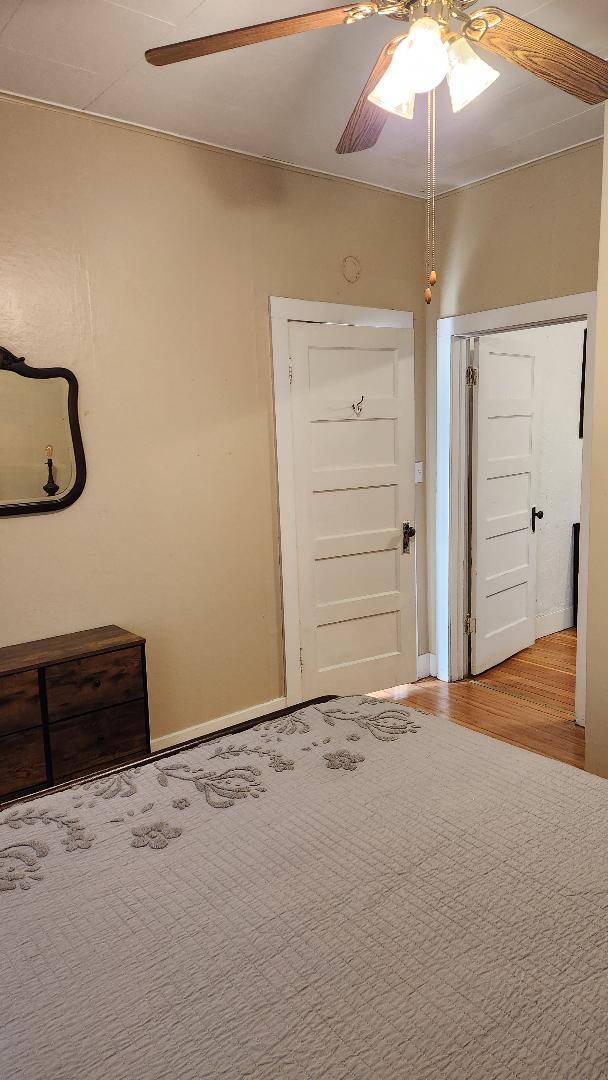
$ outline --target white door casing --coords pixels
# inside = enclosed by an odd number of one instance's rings
[[[574,322],[586,322],[588,327],[587,374],[585,389],[585,435],[582,452],[582,473],[579,593],[577,634],[576,720],[581,726],[585,723],[588,556],[590,477],[595,357],[597,293],[593,292],[537,301],[527,304],[438,319],[436,364],[427,364],[427,523],[429,534],[429,591],[436,621],[431,628],[431,644],[435,653],[438,678],[446,681],[461,680],[467,671],[464,644],[462,603],[465,587],[466,516],[458,512],[459,496],[466,491],[468,464],[464,396],[460,375],[465,343],[471,337],[527,327],[534,328]]]
[[[536,505],[537,457],[537,434],[541,401],[540,366],[536,361],[534,335],[523,333],[482,337],[475,341],[477,384],[473,390],[471,577],[473,632],[471,642],[471,672],[477,675],[534,643],[536,635],[536,535],[532,528],[532,508]]]
[[[403,522],[414,524],[414,331],[404,329],[290,322],[289,336],[292,378],[291,387],[303,698],[329,693],[363,693],[416,679],[415,540],[410,542],[410,554],[403,553]]]

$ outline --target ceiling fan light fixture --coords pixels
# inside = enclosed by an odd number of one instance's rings
[[[434,19],[423,17],[415,21],[406,38],[396,47],[390,66],[368,98],[370,102],[390,112],[409,119],[413,119],[416,94],[429,92],[441,83],[448,71],[447,47],[443,40],[441,27]]]
[[[447,52],[448,64],[448,72],[447,76],[451,100],[454,113],[458,113],[492,85],[498,78],[500,73],[480,58],[461,35],[450,42]]]

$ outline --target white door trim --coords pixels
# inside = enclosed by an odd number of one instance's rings
[[[275,431],[277,466],[282,595],[285,678],[285,695],[288,706],[302,701],[302,684],[300,664],[300,612],[299,608],[295,495],[294,484],[293,430],[290,397],[289,364],[289,322],[293,321],[413,329],[413,313],[286,298],[270,297],[270,309],[273,367]]]
[[[462,613],[464,590],[464,516],[461,510],[466,481],[466,438],[461,372],[464,361],[462,343],[472,336],[587,319],[588,329],[587,367],[585,401],[585,430],[582,473],[579,596],[576,697],[576,716],[579,723],[584,724],[586,693],[586,653],[589,522],[591,432],[595,354],[597,293],[586,293],[472,314],[439,319],[437,324],[436,479],[436,524],[435,565],[436,587],[436,645],[438,677],[445,681],[456,681],[465,675]]]

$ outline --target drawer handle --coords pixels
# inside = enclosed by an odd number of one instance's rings
[[[93,685],[96,689],[100,688],[102,684],[100,679],[95,679],[93,683]]]

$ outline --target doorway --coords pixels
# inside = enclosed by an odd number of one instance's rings
[[[587,321],[587,375],[584,395],[585,435],[582,446],[582,488],[580,518],[576,707],[577,723],[584,725],[586,687],[584,662],[586,645],[589,491],[593,372],[595,347],[596,293],[590,293],[542,301],[470,315],[439,319],[437,329],[436,384],[429,395],[432,407],[427,420],[429,435],[429,452],[436,455],[435,537],[434,564],[431,570],[430,586],[435,588],[435,638],[438,677],[448,682],[462,680],[467,670],[467,643],[463,630],[467,613],[466,574],[469,542],[467,445],[468,441],[466,372],[470,339],[510,331]]]
[[[465,655],[466,673],[476,678],[530,649],[540,640],[553,636],[559,653],[560,634],[569,629],[574,639],[577,609],[587,328],[586,320],[472,337],[465,343],[468,356],[466,375],[467,473],[467,515]],[[511,663],[506,681],[496,678],[497,685],[519,685]],[[549,704],[557,690],[551,671],[545,688]],[[529,675],[530,659],[521,661],[522,672]]]

